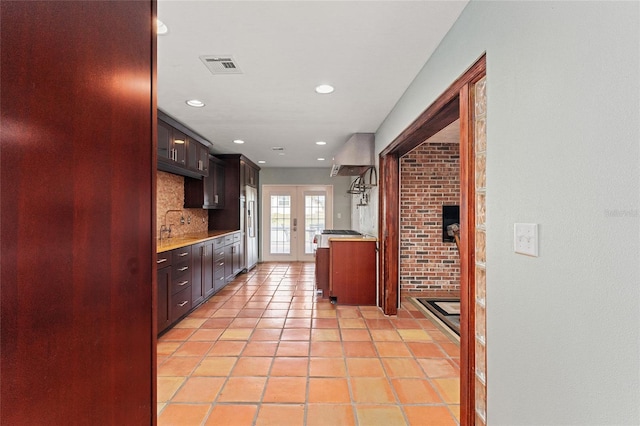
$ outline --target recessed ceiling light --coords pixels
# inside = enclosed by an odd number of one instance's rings
[[[164,35],[168,33],[168,28],[161,20],[157,19],[156,20],[156,33],[159,35]]]
[[[318,161],[323,161],[326,159],[324,158],[317,158]]]
[[[267,162],[264,160],[259,160],[258,163],[260,164],[264,164]]]
[[[330,85],[322,84],[324,85],[320,85],[315,88],[315,91],[320,94],[328,94],[333,92],[334,91],[334,87]]]
[[[198,108],[206,106],[205,105],[205,103],[199,100],[196,99],[186,100],[187,105]]]
[[[324,141],[318,141],[317,140],[316,145],[326,145],[326,142]]]
[[[234,142],[232,143],[239,144],[244,144],[245,142],[243,140],[237,139],[232,141]]]

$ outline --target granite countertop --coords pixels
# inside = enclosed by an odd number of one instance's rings
[[[237,232],[239,230],[213,230],[205,232],[169,238],[157,239],[157,248],[156,252],[159,253],[175,249],[202,242],[211,239]]]

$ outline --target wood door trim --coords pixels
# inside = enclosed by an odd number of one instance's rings
[[[486,55],[483,54],[473,65],[448,88],[412,123],[380,153],[380,185],[379,226],[381,242],[379,258],[379,284],[382,309],[387,316],[397,314],[399,285],[399,245],[400,225],[399,186],[400,180],[399,159],[404,155],[460,117],[460,132],[461,224],[462,231],[461,240],[460,286],[461,290],[461,364],[460,383],[461,425],[475,425],[475,347],[474,343],[475,319],[475,180],[474,162],[473,84],[486,75]]]

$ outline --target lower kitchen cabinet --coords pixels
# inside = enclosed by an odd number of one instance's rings
[[[220,290],[226,285],[225,262],[225,247],[224,240],[226,240],[222,237],[214,240],[213,246],[214,254],[214,273],[213,277],[214,281],[214,293]]]
[[[204,260],[204,243],[200,243],[198,244],[192,245],[192,261],[191,302],[192,306],[196,306],[203,301],[205,296],[204,281],[204,271],[208,268]]]
[[[323,298],[329,298],[329,264],[330,260],[329,255],[329,248],[317,248],[315,255],[315,270],[316,290],[317,294],[321,294]]]
[[[169,292],[169,288],[171,280],[171,265],[157,270],[157,332],[160,333],[169,327],[171,323]]]
[[[172,323],[176,321],[189,312],[192,306],[191,301],[191,287],[189,286],[172,295],[171,298],[172,303],[171,308],[171,321]]]
[[[376,305],[377,277],[377,243],[375,239],[334,239],[330,241],[329,258],[329,284],[332,301],[339,304],[352,305]]]
[[[209,241],[205,243],[203,243],[202,249],[202,279],[203,299],[207,299],[209,296],[213,295],[215,289],[214,284],[214,280],[213,276],[215,265],[213,260],[214,258],[213,242]]]
[[[241,233],[235,232],[230,234],[166,252],[158,253],[157,258],[158,277],[157,302],[157,323],[158,333],[164,332],[188,313],[221,289],[239,273],[244,269],[243,263]]]

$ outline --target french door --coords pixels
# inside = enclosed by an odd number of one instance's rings
[[[333,212],[332,199],[333,187],[329,185],[325,186],[294,186],[264,185],[262,202],[263,234],[262,260],[267,261],[314,261],[314,251],[313,240],[315,235],[320,233],[324,229],[331,229]]]

